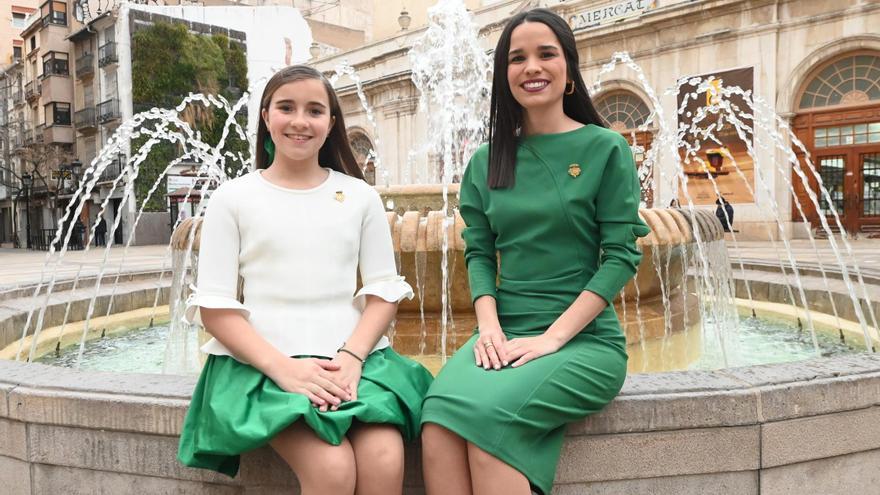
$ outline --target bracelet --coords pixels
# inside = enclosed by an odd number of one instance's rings
[[[353,352],[347,349],[343,346],[337,350],[337,353],[342,352],[343,352],[350,355],[362,363],[362,366],[365,362],[365,360]]]

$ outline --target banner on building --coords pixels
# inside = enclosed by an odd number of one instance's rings
[[[687,180],[687,194],[695,205],[714,205],[720,194],[728,203],[754,203],[754,198],[750,191],[755,188],[753,159],[747,151],[753,144],[751,130],[754,122],[745,115],[753,112],[742,96],[727,93],[725,89],[737,87],[751,94],[754,88],[754,71],[752,67],[698,75],[701,81],[696,86],[687,83],[680,87],[677,99],[677,109],[683,109],[678,116],[679,133],[686,144],[679,149]],[[733,118],[750,131],[746,135],[746,141],[739,137]],[[687,202],[683,184],[679,184],[679,202],[684,206]],[[706,91],[698,90],[699,84],[705,83],[710,77],[714,78]],[[712,140],[702,134],[708,129],[716,139]],[[733,112],[727,109],[728,103]]]
[[[574,31],[611,23],[639,16],[648,11],[656,7],[656,0],[620,0],[597,6],[592,6],[584,10],[576,12],[568,17],[570,27]]]

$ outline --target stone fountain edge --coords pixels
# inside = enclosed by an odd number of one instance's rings
[[[747,479],[763,484],[775,478],[764,471],[815,469],[815,463],[857,464],[880,453],[880,356],[867,354],[715,371],[691,371],[629,376],[622,394],[604,412],[569,426],[557,477],[558,487],[598,489],[603,486],[634,490],[639,486],[689,486],[697,480],[717,477],[751,486]],[[152,482],[192,493],[244,492],[259,486],[284,487],[293,481],[282,463],[266,448],[244,456],[241,476],[235,480],[176,465],[176,440],[196,377],[74,371],[36,364],[0,361],[0,437],[8,440],[0,445],[0,473],[8,467],[28,467],[29,487],[42,489],[20,493],[43,493],[43,489],[102,478],[101,483],[127,483],[140,477],[157,478]],[[407,493],[421,493],[417,448],[412,448],[408,457]],[[859,470],[845,471],[858,478]]]

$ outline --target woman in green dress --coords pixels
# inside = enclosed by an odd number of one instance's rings
[[[491,105],[489,145],[477,149],[464,174],[460,191],[460,212],[467,226],[464,232],[469,279],[479,330],[446,364],[428,391],[422,410],[423,467],[428,494],[528,494],[532,490],[550,493],[566,424],[599,411],[618,394],[626,376],[625,338],[611,302],[633,276],[641,257],[635,241],[650,231],[638,216],[640,193],[636,170],[627,141],[619,134],[604,128],[580,76],[574,36],[565,21],[547,9],[534,9],[515,16],[504,29],[497,45]]]

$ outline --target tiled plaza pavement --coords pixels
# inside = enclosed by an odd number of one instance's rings
[[[18,249],[0,249],[0,294],[16,287],[29,286],[39,282],[42,274],[44,280],[48,280],[55,266],[54,262],[47,267],[47,252]],[[163,268],[170,269],[171,263],[167,245],[163,245],[131,246],[124,255],[123,273],[134,273],[160,270]],[[56,281],[60,281],[74,278],[81,267],[81,276],[97,275],[105,257],[105,248],[93,248],[88,251],[68,251],[57,269]],[[108,252],[105,273],[117,273],[123,259],[124,247],[112,247]]]

